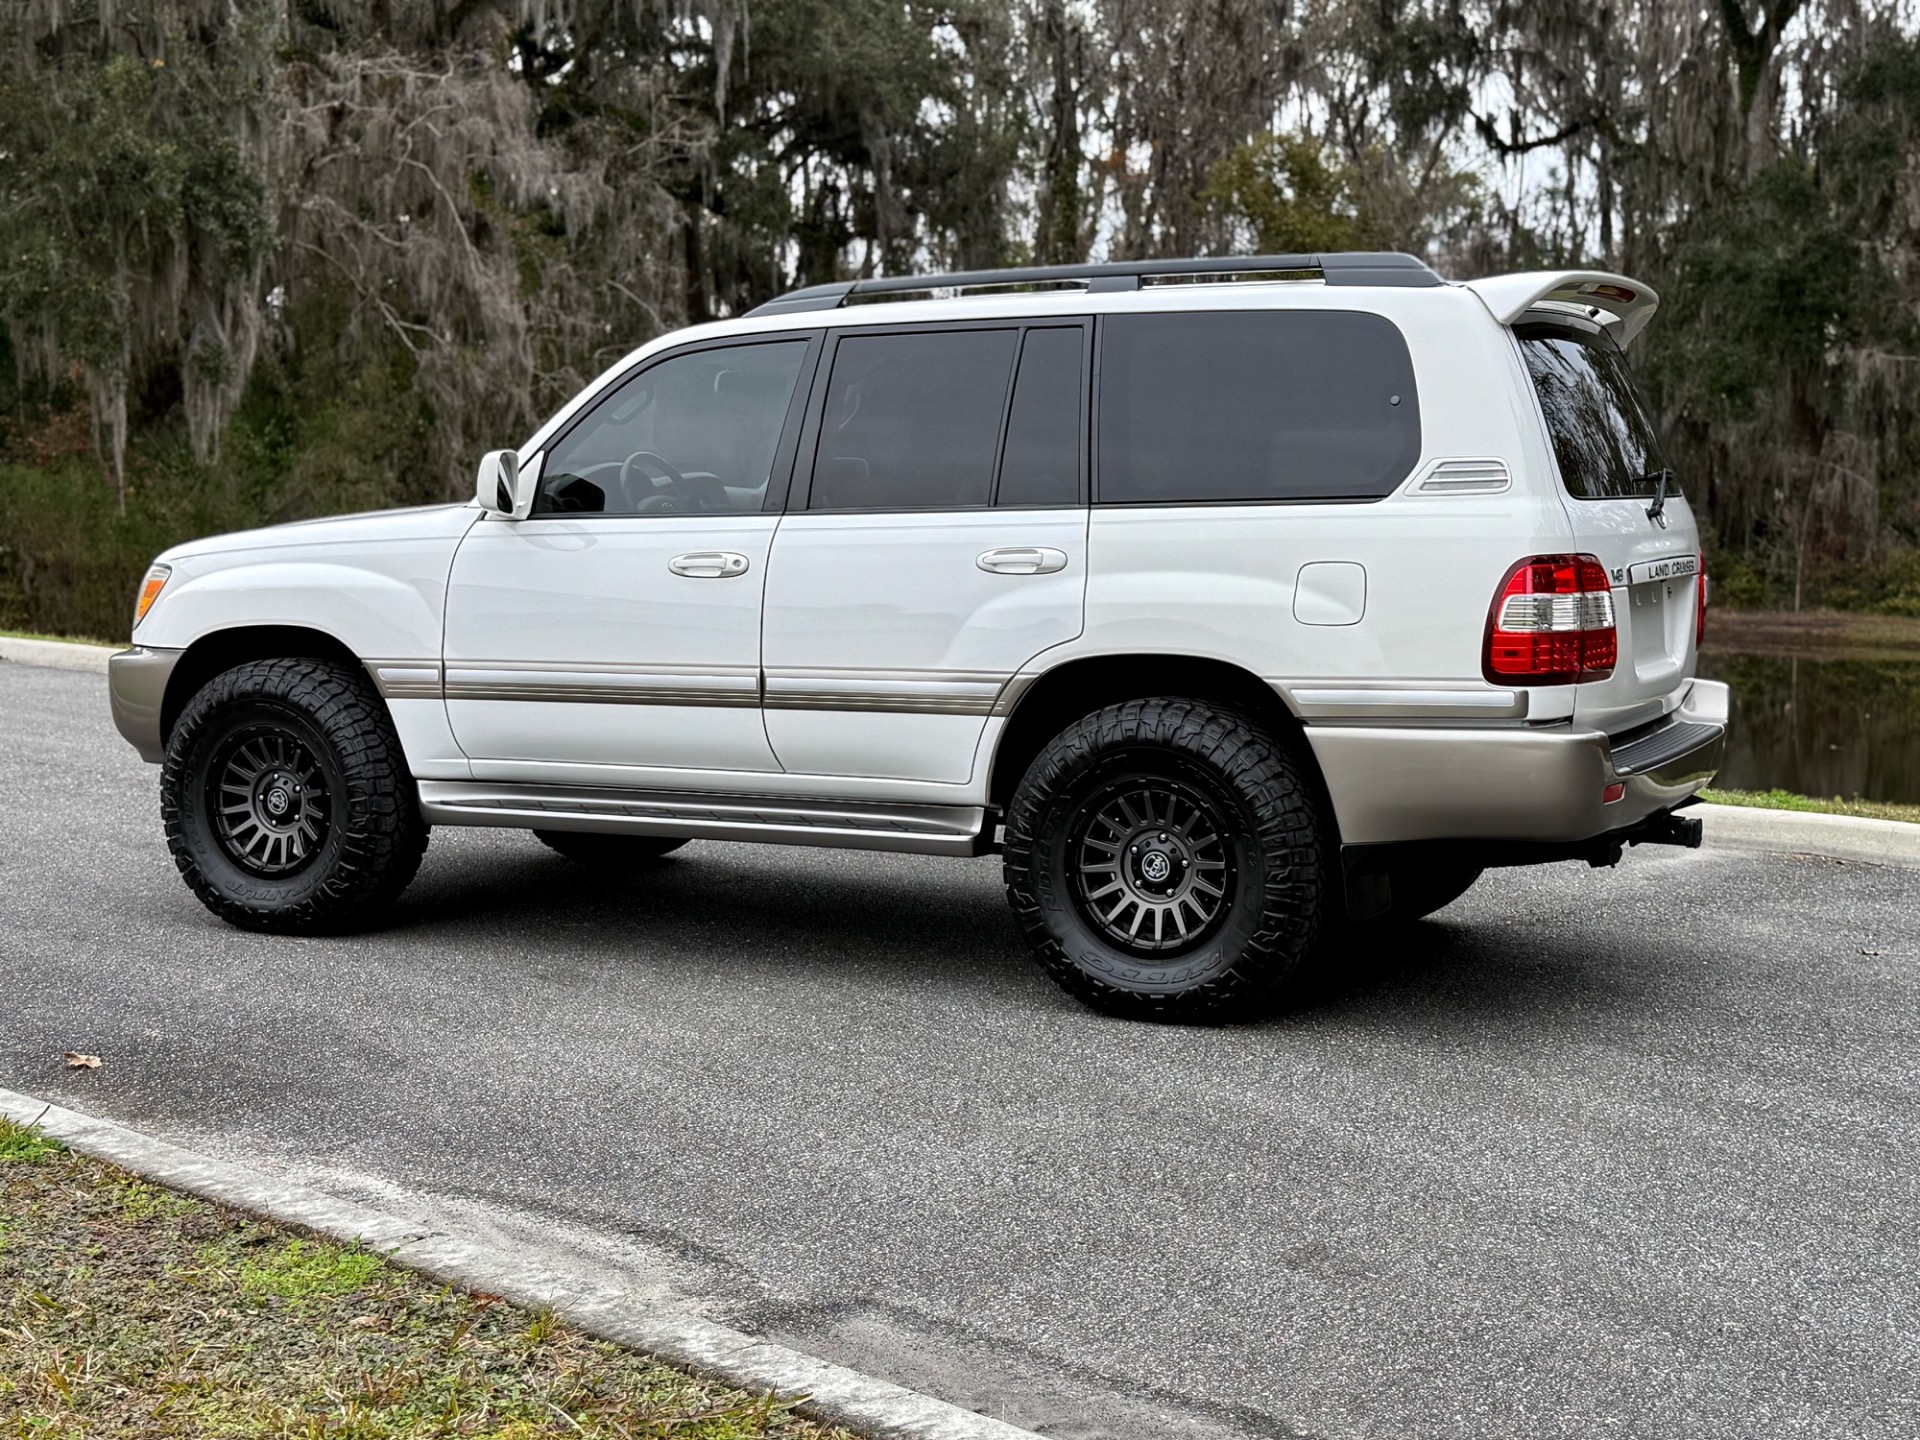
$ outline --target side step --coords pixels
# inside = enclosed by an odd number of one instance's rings
[[[419,780],[422,814],[429,824],[542,829],[656,835],[958,856],[985,855],[992,846],[984,807],[886,804],[622,789],[597,789],[526,784]]]

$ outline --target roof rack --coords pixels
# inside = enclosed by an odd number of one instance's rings
[[[872,301],[954,297],[958,295],[1072,290],[1095,293],[1137,290],[1145,286],[1237,280],[1316,279],[1333,286],[1437,287],[1445,282],[1430,267],[1414,256],[1392,252],[1345,252],[1338,253],[1199,258],[983,270],[940,275],[886,277],[816,285],[784,294],[747,312],[750,317],[831,309]]]

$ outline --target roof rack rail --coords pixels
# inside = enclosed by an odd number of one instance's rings
[[[960,292],[981,294],[1074,289],[1090,292],[1132,291],[1150,285],[1227,279],[1277,277],[1318,278],[1328,285],[1426,287],[1442,285],[1443,279],[1417,257],[1397,252],[1345,252],[1339,253],[1216,257],[982,270],[939,275],[885,277],[817,285],[790,292],[746,312],[749,317],[826,310],[869,301],[929,296],[943,299]]]

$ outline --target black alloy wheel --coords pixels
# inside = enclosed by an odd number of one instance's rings
[[[1093,1008],[1128,1017],[1176,1021],[1215,1021],[1260,1013],[1334,929],[1333,828],[1312,771],[1290,744],[1247,714],[1222,705],[1182,698],[1150,698],[1111,706],[1071,725],[1042,750],[1017,786],[1006,813],[1004,868],[1010,904],[1035,959],[1060,986]]]
[[[428,840],[415,785],[390,717],[363,670],[339,661],[294,657],[248,662],[215,677],[193,696],[172,728],[161,779],[162,809],[170,850],[188,886],[214,914],[243,929],[319,934],[363,925],[385,908],[412,880]]]
[[[257,876],[280,876],[292,873],[313,861],[323,849],[330,826],[329,792],[321,764],[305,741],[283,725],[264,723],[241,727],[225,736],[213,763],[206,768],[207,784],[215,790],[207,798],[221,847],[237,866]]]
[[[1226,912],[1236,880],[1233,853],[1226,839],[1228,823],[1212,798],[1197,787],[1151,771],[1124,773],[1106,782],[1082,803],[1070,826],[1075,901],[1084,918],[1118,949],[1149,958],[1175,955],[1198,946],[1213,933]]]

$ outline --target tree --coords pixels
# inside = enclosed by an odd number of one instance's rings
[[[1307,136],[1267,134],[1231,152],[1216,165],[1208,192],[1235,221],[1250,230],[1254,246],[1263,253],[1285,254],[1364,249],[1375,244],[1375,228],[1357,211],[1352,174],[1343,166],[1328,163],[1321,143]]]
[[[241,20],[228,40],[237,58],[215,57],[171,27],[159,23],[133,48],[152,54],[108,53],[76,46],[0,78],[0,221],[0,305],[18,353],[52,376],[75,364],[85,376],[100,451],[124,511],[129,389],[156,363],[176,373],[194,450],[204,462],[213,459],[260,342],[258,280],[268,232],[261,176],[231,128],[231,92],[248,89],[248,26]]]

